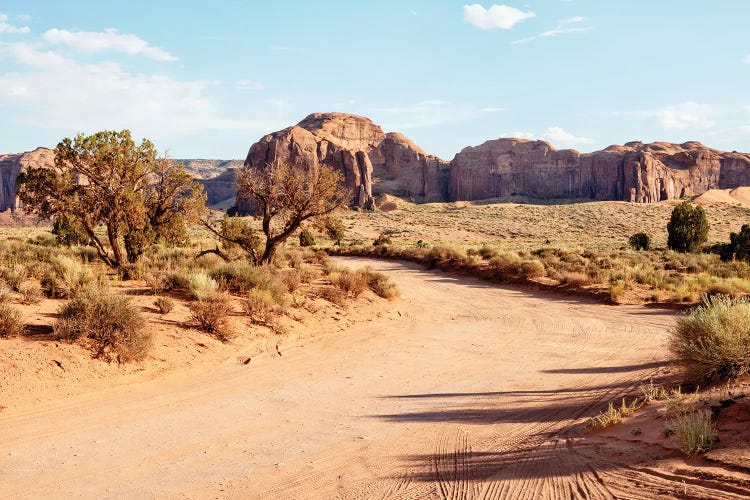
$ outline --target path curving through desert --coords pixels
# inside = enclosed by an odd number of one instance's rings
[[[632,466],[637,457],[624,453],[616,457],[578,441],[585,419],[652,377],[663,374],[666,356],[666,339],[674,318],[669,312],[637,306],[607,306],[570,297],[498,287],[477,280],[424,270],[416,265],[360,259],[340,259],[352,267],[369,265],[392,276],[403,294],[386,314],[339,333],[327,335],[244,365],[234,362],[206,366],[135,384],[101,390],[36,407],[12,408],[0,414],[0,497],[171,498],[643,498],[670,494],[677,479]],[[696,497],[734,497],[697,482],[691,492]]]

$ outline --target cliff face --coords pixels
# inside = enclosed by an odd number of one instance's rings
[[[474,147],[464,148],[451,163],[449,200],[470,200],[506,196],[517,193],[546,198],[587,198],[601,200],[621,200],[646,203],[697,195],[714,188],[732,188],[750,184],[750,154],[726,153],[709,148],[697,142],[688,142],[680,145],[660,142],[649,144],[634,142],[583,155],[574,150],[556,150],[546,142],[515,139],[499,139]]]
[[[367,208],[374,207],[374,195],[386,192],[417,198],[421,201],[435,201],[444,199],[447,191],[447,163],[427,154],[401,134],[385,134],[380,127],[365,117],[340,113],[317,113],[308,116],[296,125],[265,136],[251,146],[245,161],[246,168],[260,168],[273,161],[299,162],[311,164],[326,164],[342,172],[347,186],[353,191],[353,204]],[[238,199],[238,207],[242,209],[243,201]]]
[[[54,164],[54,151],[50,149],[41,147],[32,151],[18,154],[10,154],[0,155],[0,211],[5,211],[9,210],[15,212],[19,207],[16,192],[16,176],[24,169],[30,167],[48,166]]]

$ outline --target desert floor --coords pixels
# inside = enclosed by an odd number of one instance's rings
[[[384,314],[373,314],[340,331],[319,332],[275,355],[261,356],[244,365],[232,357],[219,362],[210,357],[160,376],[129,374],[128,383],[111,385],[106,377],[91,381],[86,392],[36,402],[28,398],[0,412],[0,497],[348,498],[651,498],[662,497],[737,498],[750,493],[745,470],[720,461],[690,462],[658,437],[664,423],[654,413],[618,430],[588,433],[584,422],[610,402],[636,392],[640,383],[669,379],[666,342],[673,319],[673,312],[640,306],[608,306],[576,298],[502,287],[401,263],[342,258],[352,267],[368,264],[388,274],[400,287],[402,297],[389,303]],[[329,328],[312,324],[304,328]]]

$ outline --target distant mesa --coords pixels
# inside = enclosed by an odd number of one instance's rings
[[[209,205],[224,209],[234,202],[241,211],[251,206],[248,200],[236,199],[233,184],[235,171],[241,167],[260,168],[273,161],[302,162],[310,164],[327,164],[341,171],[345,182],[352,189],[354,206],[374,208],[379,195],[391,195],[417,202],[468,201],[507,197],[517,194],[548,200],[565,199],[617,200],[646,203],[700,195],[712,190],[732,190],[750,185],[750,154],[715,150],[695,141],[676,144],[661,142],[646,144],[636,141],[610,146],[600,151],[582,154],[572,149],[558,150],[545,141],[503,138],[464,148],[449,162],[427,153],[407,137],[397,132],[386,132],[368,118],[344,113],[313,113],[294,126],[265,135],[250,147],[245,160],[213,160],[189,159],[179,160],[206,188]],[[0,211],[17,209],[15,178],[19,172],[30,165],[53,164],[53,151],[39,147],[33,152],[0,156]],[[704,200],[745,198],[737,193],[731,196],[708,194]]]

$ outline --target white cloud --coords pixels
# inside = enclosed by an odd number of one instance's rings
[[[487,30],[497,28],[508,30],[523,20],[535,17],[534,12],[524,12],[518,9],[505,5],[492,5],[488,10],[479,4],[473,4],[471,5],[464,5],[463,10],[464,20],[481,29]]]
[[[0,33],[26,34],[30,32],[30,27],[26,26],[21,27],[15,26],[7,22],[8,20],[8,15],[0,13]]]
[[[569,132],[558,126],[547,127],[545,132],[540,135],[528,132],[523,132],[517,131],[512,134],[513,137],[530,140],[544,140],[549,142],[554,146],[560,148],[571,148],[591,144],[595,141],[591,138],[581,136],[577,136]]]
[[[55,66],[72,63],[73,61],[55,52],[38,50],[34,45],[26,42],[16,42],[18,43],[0,44],[0,59],[5,59],[10,58],[24,65],[28,66],[44,68],[44,67]]]
[[[80,31],[74,32],[53,28],[44,33],[43,39],[49,43],[65,45],[82,52],[93,53],[111,51],[124,53],[132,55],[139,55],[159,61],[177,61],[177,57],[159,47],[155,47],[139,37],[131,34],[119,34],[115,28],[109,28],[102,32],[92,32]]]
[[[20,71],[0,73],[0,107],[6,105],[21,106],[24,111],[19,125],[27,125],[68,135],[79,131],[92,132],[97,130],[129,128],[138,134],[156,139],[199,133],[210,130],[258,133],[277,128],[284,123],[278,120],[258,121],[227,113],[214,96],[220,82],[200,80],[181,80],[169,76],[131,72],[114,62],[84,64],[49,51],[39,51],[30,44],[17,43],[0,46],[0,55],[6,59],[10,58],[28,67]],[[266,113],[273,117],[272,109]]]
[[[238,90],[249,91],[255,91],[264,90],[264,85],[258,82],[242,79],[244,80],[238,80],[235,82],[235,86]]]
[[[625,112],[615,113],[615,115],[630,117],[634,117],[649,120],[654,120],[662,127],[666,129],[709,129],[715,125],[713,118],[713,110],[709,105],[695,102],[685,102],[679,104],[652,110],[643,110],[631,112]]]
[[[505,108],[501,107],[483,107],[485,108],[480,108],[479,111],[483,113],[490,113],[501,112],[505,111]]]
[[[749,64],[750,64],[750,55],[747,55],[743,60],[744,63]]]
[[[513,41],[512,44],[522,44],[531,42],[540,38],[545,38],[554,37],[565,34],[588,32],[592,29],[590,26],[580,26],[586,19],[580,16],[577,16],[566,19],[560,20],[555,28],[551,29],[530,37],[528,37]]]

